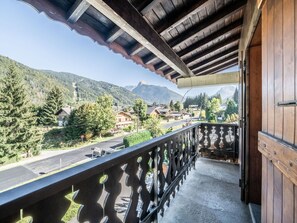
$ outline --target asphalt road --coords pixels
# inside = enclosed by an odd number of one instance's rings
[[[79,162],[92,157],[92,153],[91,148],[95,147],[106,148],[114,148],[118,146],[122,145],[123,137],[119,137],[114,139],[88,146],[77,149],[58,155],[47,158],[30,163],[22,165],[1,171],[0,172],[0,191],[2,191],[35,178],[41,175],[46,174],[59,169],[64,168],[68,166]],[[168,128],[180,125],[186,123],[186,120],[180,120],[175,122],[163,124],[162,128]]]
[[[116,147],[122,145],[123,137],[120,137],[113,139],[93,145],[87,146],[77,149],[55,156],[50,157],[45,159],[22,165],[6,170],[0,171],[0,191],[6,190],[6,189],[27,181],[35,178],[41,175],[63,168],[81,161],[92,157],[92,152],[91,148],[95,147],[106,148],[111,148]]]

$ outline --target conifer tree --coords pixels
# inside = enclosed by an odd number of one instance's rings
[[[7,159],[15,158],[18,159],[20,154],[24,153],[28,156],[37,154],[39,150],[39,146],[40,138],[37,133],[36,126],[35,128],[36,121],[31,109],[21,77],[17,72],[15,67],[11,65],[8,70],[7,74],[3,79],[0,88],[0,159],[0,163]]]
[[[46,101],[40,113],[39,121],[41,125],[50,126],[55,125],[57,122],[56,112],[63,107],[63,102],[62,93],[60,89],[56,87],[53,87],[47,96]]]

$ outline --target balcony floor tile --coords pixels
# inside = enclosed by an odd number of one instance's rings
[[[196,170],[192,169],[180,189],[175,198],[171,200],[170,207],[166,210],[163,218],[159,217],[159,222],[166,223],[214,223],[220,222],[225,223],[252,223],[247,204],[246,205],[240,201],[240,189],[238,185],[239,173],[239,166],[227,163],[200,158],[196,161]]]

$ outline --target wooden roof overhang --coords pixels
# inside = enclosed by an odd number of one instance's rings
[[[105,46],[129,59],[174,82],[178,78],[215,73],[238,64],[238,51],[243,21],[244,8],[248,0],[21,0],[31,5],[40,12],[44,12],[48,17],[66,24],[72,29],[82,35],[88,36],[98,43]]]

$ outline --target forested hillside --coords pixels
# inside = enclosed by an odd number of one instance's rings
[[[72,105],[78,102],[95,101],[98,96],[104,93],[112,95],[114,99],[114,102],[120,105],[132,105],[135,99],[140,97],[134,94],[126,89],[106,82],[93,80],[70,73],[50,71],[48,70],[36,70],[10,59],[6,57],[0,56],[0,78],[2,78],[7,71],[10,64],[15,64],[19,72],[24,78],[28,92],[31,97],[31,101],[36,105],[39,105],[43,103],[47,93],[48,93],[53,86],[59,87],[63,93],[65,103]]]

